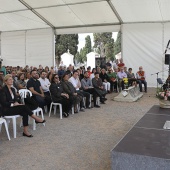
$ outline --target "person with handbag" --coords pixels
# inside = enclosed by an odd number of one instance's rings
[[[52,101],[56,103],[61,103],[62,105],[63,116],[66,117],[70,116],[69,115],[69,111],[71,110],[72,103],[70,99],[68,94],[63,91],[63,88],[59,80],[59,75],[57,74],[53,74],[51,81],[50,90]]]
[[[45,123],[45,120],[43,120],[40,118],[34,115],[32,111],[25,105],[23,104],[19,104],[17,101],[17,97],[15,91],[16,90],[12,87],[13,83],[13,80],[12,75],[8,74],[4,77],[4,81],[5,85],[0,92],[1,98],[0,96],[0,101],[2,108],[2,112],[3,116],[21,115],[23,118],[23,127],[24,125],[23,132],[23,136],[28,137],[34,137],[29,133],[28,128],[28,116],[29,116],[36,120],[34,121],[37,123]]]

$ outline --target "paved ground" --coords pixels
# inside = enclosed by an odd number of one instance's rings
[[[132,127],[153,105],[158,104],[158,100],[155,96],[155,88],[150,88],[147,93],[138,102],[130,103],[126,103],[116,102],[111,100],[116,94],[111,94],[107,95],[108,100],[105,105],[101,105],[100,109],[94,108],[71,116],[62,120],[59,119],[59,115],[55,116],[53,114],[50,118],[46,115],[47,122],[45,127],[38,125],[36,131],[32,131],[32,125],[30,125],[30,132],[35,136],[31,138],[22,137],[22,128],[19,127],[19,120],[17,123],[17,137],[15,140],[12,135],[12,126],[10,125],[11,142],[7,140],[6,134],[3,127],[0,136],[0,170],[111,170],[111,150]]]

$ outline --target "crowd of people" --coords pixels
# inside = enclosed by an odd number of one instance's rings
[[[32,136],[28,131],[28,116],[30,116],[36,120],[36,123],[44,123],[45,121],[33,115],[31,109],[26,105],[20,104],[20,97],[18,91],[21,89],[27,89],[31,91],[33,96],[32,98],[43,110],[46,105],[49,111],[51,102],[60,103],[62,104],[63,117],[68,117],[73,106],[74,108],[74,113],[78,113],[78,109],[83,112],[87,109],[96,108],[100,108],[100,105],[96,101],[97,97],[101,98],[99,103],[104,104],[107,99],[105,94],[109,93],[118,92],[118,88],[125,89],[125,83],[124,78],[128,78],[128,86],[137,86],[138,83],[141,92],[142,90],[142,82],[145,88],[145,92],[147,92],[147,84],[145,79],[146,77],[145,73],[140,65],[139,70],[136,75],[132,72],[132,68],[127,69],[127,68],[121,59],[118,64],[112,65],[108,62],[103,68],[97,67],[92,69],[90,66],[85,69],[85,67],[81,67],[76,69],[70,64],[67,69],[63,64],[60,64],[58,68],[54,67],[49,68],[47,65],[44,69],[40,64],[38,68],[36,67],[29,67],[28,65],[24,67],[17,66],[17,67],[8,66],[4,67],[0,62],[0,93],[2,97],[0,99],[2,116],[6,116],[16,114],[21,114],[23,117],[23,125],[24,127],[23,136],[32,137]],[[91,104],[91,97],[94,104]]]

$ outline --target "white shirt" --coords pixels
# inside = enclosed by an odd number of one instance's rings
[[[74,79],[76,78],[72,77],[69,79],[69,83],[70,81],[76,89],[77,90],[79,90],[79,88],[76,88],[79,84],[80,86],[79,79]]]
[[[91,81],[95,76],[93,72],[90,76]]]
[[[45,79],[39,78],[40,83],[42,88],[44,92],[48,92],[49,91],[49,87],[51,83],[50,83],[48,79],[46,77]]]

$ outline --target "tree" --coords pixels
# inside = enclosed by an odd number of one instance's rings
[[[87,51],[88,50],[84,47],[80,49],[80,62],[82,63],[88,59],[86,57]]]
[[[67,35],[57,35],[56,38],[56,55],[60,61],[60,57],[63,53],[67,52],[68,48],[69,50],[72,55],[76,55],[78,47],[77,44],[78,46],[78,34],[71,34]]]
[[[99,53],[100,53],[101,57],[107,57],[105,58],[113,60],[114,58],[114,39],[112,37],[112,33],[110,32],[106,32],[108,33],[95,33],[93,34],[94,38],[94,48],[96,48]]]
[[[91,39],[89,35],[87,36],[86,36],[85,40],[85,44],[86,52],[89,53],[92,51]]]
[[[114,45],[114,54],[116,55],[121,52],[121,32],[119,31],[117,35],[117,39]]]

